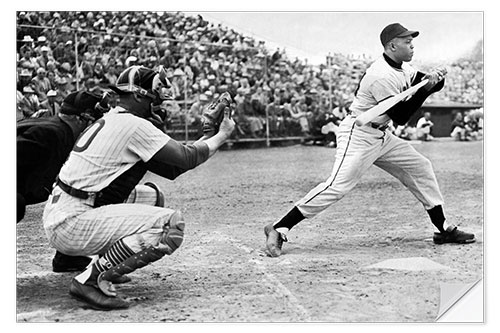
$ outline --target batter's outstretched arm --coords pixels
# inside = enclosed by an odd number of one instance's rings
[[[444,79],[439,82],[433,87],[427,91],[424,87],[420,89],[409,99],[398,103],[388,110],[386,113],[393,121],[395,123],[399,125],[403,125],[407,123],[413,114],[418,111],[428,97],[435,92],[441,90],[444,86]],[[423,77],[424,73],[418,72],[416,82],[421,81],[417,78]]]

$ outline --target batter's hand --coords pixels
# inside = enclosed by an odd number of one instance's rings
[[[427,79],[430,81],[423,87],[428,91],[432,89],[438,82],[442,81],[447,73],[447,69],[444,67],[440,67],[433,69],[430,73],[426,74],[422,79],[422,80]]]

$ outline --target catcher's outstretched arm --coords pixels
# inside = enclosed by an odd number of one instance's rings
[[[203,142],[197,142],[193,144],[189,144],[185,145],[174,140],[169,140],[151,159],[156,166],[161,165],[165,165],[165,168],[172,166],[187,170],[192,169],[204,162],[209,158],[209,147]]]

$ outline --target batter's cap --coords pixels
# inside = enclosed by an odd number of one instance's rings
[[[409,30],[401,25],[400,23],[392,23],[385,27],[382,31],[380,35],[380,39],[383,46],[385,46],[388,42],[397,37],[405,37],[409,36],[416,37],[419,35],[419,31],[413,31]]]

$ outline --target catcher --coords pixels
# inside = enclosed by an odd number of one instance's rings
[[[57,175],[72,149],[76,139],[87,126],[103,116],[103,114],[109,110],[108,99],[106,95],[99,95],[83,91],[77,91],[67,96],[64,100],[59,114],[48,118],[27,119],[21,120],[17,124],[17,223],[23,219],[27,205],[41,203],[47,200]],[[57,251],[52,263],[53,272],[82,271],[90,262],[90,258],[83,256],[69,256]]]
[[[182,244],[184,232],[184,219],[180,211],[165,207],[164,196],[157,186],[151,183],[139,185],[140,181],[148,171],[171,180],[201,164],[214,155],[230,136],[234,128],[234,122],[231,118],[230,96],[226,95],[210,107],[203,116],[203,137],[192,144],[181,144],[164,133],[166,114],[162,107],[164,101],[171,99],[171,86],[163,67],[157,71],[141,66],[131,66],[121,73],[113,90],[121,97],[118,106],[92,125],[81,135],[60,172],[55,186],[45,208],[43,218],[45,230],[51,245],[62,252],[73,255],[95,255],[99,256],[85,271],[72,279],[69,292],[74,297],[86,303],[95,309],[106,310],[126,308],[130,306],[129,302],[118,296],[112,282],[124,275],[173,253]]]

